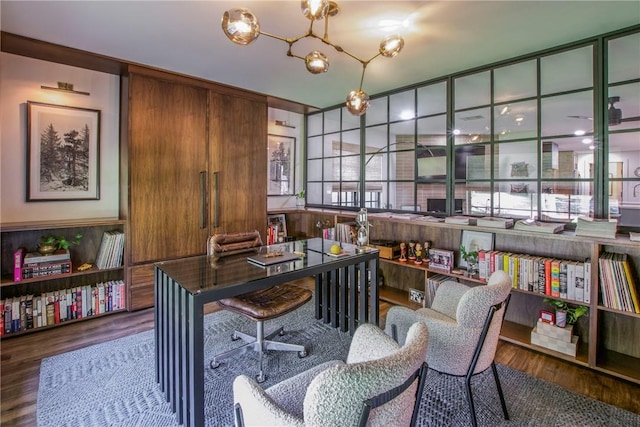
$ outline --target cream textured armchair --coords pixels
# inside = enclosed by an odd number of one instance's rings
[[[428,329],[422,322],[408,328],[406,343],[402,348],[378,327],[371,324],[363,324],[358,327],[353,337],[346,363],[339,361],[327,362],[295,376],[264,390],[250,377],[243,375],[238,376],[233,383],[236,426],[355,426],[359,425],[382,426],[414,426],[427,368],[425,362],[428,340]]]
[[[394,306],[389,310],[386,320],[386,332],[401,343],[405,341],[406,331],[416,322],[423,322],[429,327],[430,341],[426,360],[430,369],[446,374],[465,377],[465,385],[473,426],[477,424],[470,382],[472,376],[491,367],[498,391],[505,419],[508,419],[508,413],[494,361],[501,325],[508,303],[512,282],[508,274],[503,271],[497,271],[489,277],[488,284],[471,287],[452,281],[443,282],[437,289],[431,308],[422,308],[414,311],[404,307]]]

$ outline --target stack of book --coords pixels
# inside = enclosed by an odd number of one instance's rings
[[[617,219],[599,219],[583,216],[579,216],[577,220],[576,232],[576,236],[584,236],[606,238],[615,238],[617,229]]]
[[[122,265],[124,245],[124,232],[117,230],[104,232],[100,247],[97,255],[95,264],[100,269],[118,268]]]
[[[476,225],[477,221],[477,218],[469,216],[459,215],[455,215],[457,216],[450,216],[445,218],[445,223],[452,224],[472,225]]]
[[[519,220],[515,223],[514,230],[537,232],[535,233],[544,233],[551,234],[558,233],[564,230],[565,226],[563,223],[558,223],[542,222],[534,220]]]
[[[69,250],[59,250],[49,255],[43,255],[37,252],[29,253],[25,253],[24,249],[20,249],[14,253],[14,281],[18,282],[24,280],[44,277],[48,276],[67,275],[71,274],[72,268]]]
[[[489,217],[483,217],[477,219],[477,225],[479,226],[493,228],[500,228],[505,229],[513,227],[515,221],[511,218]]]
[[[602,303],[605,307],[635,313],[640,314],[640,304],[634,279],[637,275],[634,276],[626,254],[604,252],[599,259],[599,273],[601,284],[601,297]]]

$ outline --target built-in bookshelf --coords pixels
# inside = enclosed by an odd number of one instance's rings
[[[463,229],[494,233],[494,250],[511,254],[524,259],[534,258],[559,260],[566,264],[579,265],[586,266],[591,286],[586,298],[549,295],[528,285],[514,288],[501,333],[503,340],[640,384],[640,342],[628,338],[640,335],[640,314],[605,306],[599,274],[599,261],[603,253],[625,254],[632,276],[637,278],[640,265],[640,245],[630,240],[628,236],[619,235],[614,239],[578,236],[572,230],[555,233],[542,233],[460,224],[450,224],[420,220],[415,218],[395,218],[369,215],[371,239],[402,241],[432,241],[433,247],[454,251],[457,260]],[[536,325],[540,310],[552,308],[543,300],[550,297],[563,300],[572,305],[585,305],[589,312],[579,319],[573,331],[580,337],[576,357],[531,344],[531,332]],[[412,263],[380,258],[380,268],[385,282],[379,293],[381,300],[413,308],[422,306],[409,299],[410,288],[425,291],[426,280],[443,271],[429,268],[428,264],[416,265]],[[314,224],[330,222],[334,224],[353,221],[357,212],[307,209],[277,212],[286,214],[290,233],[303,237],[320,237]],[[445,273],[453,279],[471,285],[481,285],[486,282],[476,277],[470,277],[455,268]]]
[[[71,220],[38,222],[5,223],[1,225],[2,269],[0,283],[0,304],[3,308],[2,328],[2,338],[20,335],[84,320],[125,310],[127,305],[127,288],[125,282],[125,270],[121,256],[125,220],[108,218],[104,219]],[[79,244],[69,247],[69,258],[64,262],[70,264],[70,269],[45,273],[38,277],[20,277],[14,274],[17,254],[22,247],[22,253],[34,253],[42,235],[73,236],[82,234]],[[96,264],[102,246],[103,254],[108,247],[111,255],[110,261],[100,269]],[[117,244],[110,240],[111,235],[119,235]],[[47,266],[46,260],[39,259],[39,266]]]

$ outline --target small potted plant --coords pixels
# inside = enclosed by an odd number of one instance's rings
[[[305,192],[304,188],[297,193],[295,193],[296,202],[296,206],[299,208],[300,208],[304,207],[305,203],[306,190]]]
[[[588,308],[583,305],[571,306],[564,301],[545,297],[544,302],[552,306],[556,312],[556,326],[561,327],[565,327],[567,324],[572,325],[576,323],[579,318],[588,312]]]
[[[462,257],[467,263],[467,273],[471,276],[477,273],[478,269],[478,252],[476,251],[467,252],[465,246],[461,244],[460,249]]]
[[[53,254],[56,250],[67,250],[73,245],[79,245],[81,239],[84,235],[78,233],[73,236],[73,240],[69,240],[63,236],[57,236],[51,235],[41,236],[39,245],[38,246],[38,251],[43,255]]]

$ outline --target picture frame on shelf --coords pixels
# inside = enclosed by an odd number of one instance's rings
[[[460,246],[464,246],[468,253],[482,250],[489,251],[493,250],[494,244],[494,233],[469,230],[462,230]],[[467,262],[463,257],[461,252],[458,261],[458,266],[461,268],[467,268]]]
[[[449,250],[445,250],[433,248],[429,250],[429,268],[449,273],[453,269],[454,252]]]
[[[78,200],[100,200],[100,110],[27,101],[27,202]]]
[[[27,155],[26,198],[27,202],[45,201],[100,200],[100,156],[100,110],[27,101]]]
[[[295,177],[295,148],[296,138],[287,136],[268,134],[268,187],[267,194],[270,196],[277,196],[294,195]]]

